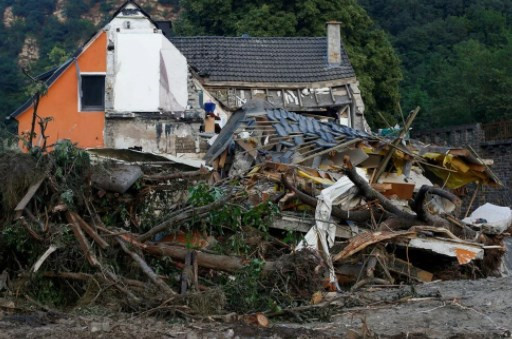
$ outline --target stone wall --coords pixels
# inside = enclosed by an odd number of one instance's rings
[[[470,146],[478,153],[480,157],[494,160],[494,165],[490,167],[502,182],[504,186],[503,188],[484,187],[482,193],[478,194],[472,206],[473,209],[487,202],[504,206],[512,206],[512,138],[504,139],[496,139],[496,137],[490,129],[486,129],[486,125],[478,124],[471,124],[413,132],[411,136],[426,143],[441,145],[448,145],[458,147],[466,147]],[[471,197],[477,185],[468,185],[464,200],[463,209],[463,214],[468,206]]]

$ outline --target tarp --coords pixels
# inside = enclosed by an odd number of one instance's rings
[[[463,219],[463,222],[468,223],[481,228],[485,233],[496,234],[500,234],[509,228],[512,224],[512,210],[508,207],[504,207],[495,205],[490,203],[487,203],[477,208],[469,217]]]
[[[299,250],[303,248],[311,248],[320,249],[324,256],[329,267],[331,283],[336,283],[336,278],[331,257],[329,253],[329,248],[333,246],[336,233],[336,225],[332,222],[331,217],[332,207],[333,201],[345,194],[355,185],[347,176],[343,176],[333,185],[321,191],[320,195],[317,196],[317,204],[315,214],[316,223],[305,236],[304,240],[300,242],[297,248]],[[360,168],[356,168],[357,173],[363,178],[367,179],[367,175],[365,170]]]

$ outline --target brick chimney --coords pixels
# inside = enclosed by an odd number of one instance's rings
[[[329,66],[340,66],[342,61],[341,56],[341,37],[340,30],[341,22],[335,21],[327,21],[327,53],[328,53],[327,57]]]

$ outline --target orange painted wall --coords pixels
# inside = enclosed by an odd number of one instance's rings
[[[79,112],[79,101],[77,71],[75,63],[72,63],[49,88],[47,94],[41,98],[38,109],[38,114],[42,117],[53,117],[53,121],[49,122],[45,135],[49,136],[47,143],[50,145],[62,139],[69,139],[83,148],[92,147],[102,147],[104,143],[103,135],[105,123],[105,112]],[[106,33],[102,32],[90,43],[78,58],[80,72],[106,72],[106,56],[107,40]],[[29,133],[31,128],[33,107],[30,107],[16,118],[18,122],[18,131],[20,135],[24,132]],[[40,129],[36,123],[36,136],[34,140],[34,145],[39,145],[40,139]]]

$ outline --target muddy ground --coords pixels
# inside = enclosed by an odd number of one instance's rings
[[[288,323],[273,320],[270,328],[264,329],[238,323],[187,322],[175,319],[160,319],[142,316],[110,315],[106,317],[74,312],[66,313],[35,311],[27,313],[0,308],[0,338],[194,338],[230,338],[241,337],[295,338],[360,337],[401,338],[487,338],[510,337],[512,328],[512,277],[505,278],[490,278],[486,280],[437,282],[411,287],[373,290],[358,292],[355,297],[366,302],[368,306],[349,307],[330,315],[331,321],[296,323]]]

